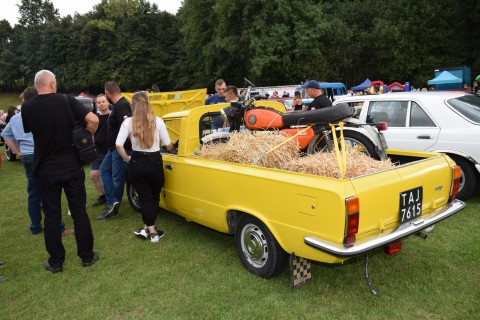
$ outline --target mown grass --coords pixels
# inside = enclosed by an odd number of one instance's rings
[[[158,223],[167,233],[160,243],[154,244],[134,238],[131,232],[142,225],[140,216],[129,207],[126,199],[121,205],[119,218],[108,221],[95,221],[94,217],[101,213],[101,208],[88,208],[95,237],[95,249],[102,259],[91,268],[83,268],[76,254],[75,237],[63,237],[67,253],[63,273],[54,275],[42,269],[43,263],[47,258],[43,237],[30,235],[24,172],[20,162],[6,162],[4,158],[0,176],[0,259],[8,263],[0,272],[9,278],[0,284],[0,318],[7,319],[285,319],[477,319],[480,311],[480,264],[479,228],[480,194],[469,200],[465,210],[436,226],[426,241],[416,237],[408,238],[399,254],[388,256],[379,251],[370,256],[369,273],[380,296],[376,297],[371,294],[364,281],[364,258],[353,259],[342,265],[329,265],[318,263],[313,264],[313,282],[295,291],[290,290],[288,270],[273,279],[265,280],[254,276],[244,269],[236,256],[233,237],[216,232],[193,223],[189,223],[174,214],[163,212],[159,215]],[[96,197],[92,183],[86,180],[87,194],[90,204]],[[68,227],[72,227],[71,218],[66,215],[66,205],[64,219]]]
[[[20,93],[0,93],[0,110],[4,110],[6,112],[9,106],[17,106],[19,103],[19,97]]]

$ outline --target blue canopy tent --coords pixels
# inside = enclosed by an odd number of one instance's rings
[[[351,88],[352,91],[362,91],[367,89],[371,87],[371,83],[373,83],[368,78],[360,84]]]
[[[462,81],[463,80],[459,78],[447,71],[442,71],[438,76],[433,79],[429,80],[428,81],[428,85],[437,85],[450,84],[454,84],[461,83]]]

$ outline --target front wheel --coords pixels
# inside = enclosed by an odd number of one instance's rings
[[[129,202],[131,206],[135,211],[140,212],[141,210],[140,202],[139,199],[138,194],[131,182],[128,181],[128,179],[126,184],[127,192],[127,197]]]
[[[283,271],[287,264],[288,258],[287,253],[283,250],[270,231],[260,220],[248,215],[244,215],[240,217],[235,234],[236,251],[243,265],[247,270],[256,275],[265,278],[270,278],[277,275]]]
[[[359,132],[350,130],[344,130],[343,133],[344,137],[345,145],[354,149],[365,153],[373,159],[380,160],[380,157],[377,152],[374,143],[365,135]],[[322,132],[314,136],[307,148],[307,154],[313,154],[319,152],[328,152],[332,151],[333,137],[330,130],[326,138]],[[336,131],[337,138],[340,139],[340,131]]]

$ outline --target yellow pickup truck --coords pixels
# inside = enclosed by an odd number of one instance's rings
[[[212,121],[228,104],[207,105],[162,116],[177,150],[177,154],[163,153],[165,184],[161,194],[160,206],[191,221],[234,236],[237,253],[244,267],[254,274],[266,278],[279,274],[288,264],[289,255],[326,263],[341,263],[347,259],[380,248],[386,248],[390,254],[401,249],[401,240],[411,235],[417,234],[458,212],[466,205],[455,198],[460,182],[460,170],[450,158],[445,154],[395,150],[387,150],[388,155],[396,165],[388,170],[349,179],[337,179],[202,158],[193,156],[194,151],[201,145],[201,138],[213,132]],[[134,189],[128,185],[128,198],[133,207],[138,209]]]

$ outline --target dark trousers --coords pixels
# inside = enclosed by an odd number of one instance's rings
[[[128,172],[128,177],[138,194],[141,210],[143,223],[148,226],[154,226],[156,220],[160,197],[160,193],[163,186],[164,180],[163,164],[161,154],[158,152],[148,153],[133,151]]]
[[[65,250],[62,241],[62,232],[60,223],[62,219],[61,198],[62,190],[64,190],[74,224],[77,247],[77,254],[84,262],[88,262],[92,260],[94,255],[93,250],[93,235],[89,218],[86,211],[86,203],[85,174],[82,166],[78,163],[69,163],[62,165],[57,164],[41,163],[35,173],[37,180],[45,217],[44,222],[45,245],[47,250],[50,255],[49,261],[50,265],[55,267],[62,266],[65,260]]]
[[[28,206],[28,211],[31,221],[30,229],[32,234],[36,234],[42,231],[42,223],[41,203],[40,194],[37,185],[38,185],[37,180],[32,173],[34,156],[33,154],[22,154],[21,160],[24,166],[27,180]],[[65,229],[65,225],[63,221],[61,221],[61,227],[62,233]]]

